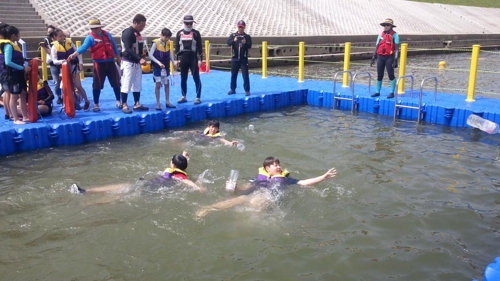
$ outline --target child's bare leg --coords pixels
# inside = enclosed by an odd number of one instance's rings
[[[267,210],[272,203],[271,195],[267,193],[257,193],[251,197],[249,201],[250,206],[255,209],[259,211]]]
[[[22,92],[20,95],[20,106],[23,118],[23,121],[29,121],[27,106],[27,95],[26,91],[22,91]]]
[[[107,185],[99,187],[88,189],[87,188],[86,193],[98,193],[115,191],[117,190],[130,188],[131,186],[131,184],[125,183],[121,184],[115,184]]]
[[[79,73],[75,73],[74,75],[73,73],[73,79],[75,88],[77,89],[79,93],[83,98],[85,102],[89,102],[85,89],[82,86]]]
[[[168,79],[166,84],[164,84],[165,99],[166,103],[166,104],[170,104],[169,99],[169,95],[170,89],[169,91],[169,86]]]
[[[12,117],[12,114],[10,112],[10,99],[11,95],[9,91],[4,91],[3,96],[4,107],[5,111],[5,115],[7,115],[10,117],[8,118]]]
[[[206,216],[209,212],[227,209],[237,205],[240,205],[245,203],[248,202],[249,198],[247,195],[243,195],[230,199],[211,205],[207,206],[196,212],[196,216],[198,217],[202,217]]]
[[[161,108],[160,99],[160,94],[161,82],[156,82],[155,91],[156,101],[157,103],[156,108]]]
[[[11,95],[9,104],[10,108],[10,112],[13,118],[14,124],[24,124],[26,123],[21,120],[23,119],[19,120],[19,116],[17,110],[17,103],[20,95],[18,94],[15,94]]]

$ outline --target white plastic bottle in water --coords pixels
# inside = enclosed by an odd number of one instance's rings
[[[236,186],[236,183],[239,175],[239,171],[237,170],[231,170],[229,179],[228,180],[226,184],[226,191],[231,192],[233,192]]]
[[[254,130],[254,125],[250,124],[248,127],[249,130],[252,131]]]
[[[237,149],[240,149],[238,150],[243,151],[245,149],[245,145],[241,143],[238,143],[237,145]]]
[[[490,134],[494,134],[498,133],[500,129],[498,125],[499,124],[497,124],[493,122],[482,118],[476,115],[472,114],[471,114],[466,121],[468,125],[477,128]]]

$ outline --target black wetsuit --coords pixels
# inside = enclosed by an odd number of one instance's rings
[[[202,61],[204,58],[201,34],[196,30],[192,28],[190,32],[183,29],[177,32],[175,42],[175,55],[177,60],[180,60],[181,84],[182,96],[186,98],[187,92],[187,81],[189,69],[191,71],[196,87],[196,98],[200,98],[202,86],[199,74],[198,59]]]
[[[230,89],[234,92],[236,88],[236,84],[238,72],[241,67],[242,76],[244,81],[244,88],[245,92],[249,92],[250,88],[248,66],[248,52],[252,45],[251,36],[243,32],[243,34],[236,33],[231,34],[228,39],[227,44],[232,47],[231,72],[231,80]],[[236,36],[238,39],[237,41],[233,41]],[[245,43],[240,42],[245,38]]]

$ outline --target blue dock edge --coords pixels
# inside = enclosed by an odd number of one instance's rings
[[[500,281],[500,257],[496,257],[493,263],[489,264],[485,269],[483,281]],[[472,281],[476,281],[478,280],[474,280]]]
[[[178,106],[173,110],[155,111],[154,85],[151,74],[143,75],[143,89],[140,102],[151,109],[143,113],[124,114],[115,107],[114,95],[107,84],[101,94],[100,113],[78,111],[75,118],[69,119],[62,113],[58,113],[59,106],[55,106],[53,115],[42,119],[36,123],[21,125],[14,125],[9,120],[0,125],[0,155],[5,156],[10,154],[38,149],[68,145],[75,145],[115,137],[136,135],[181,127],[189,123],[262,111],[269,111],[291,106],[307,105],[351,111],[352,101],[337,100],[333,97],[352,97],[351,88],[342,88],[339,83],[336,88],[338,93],[333,94],[333,81],[308,80],[299,84],[296,79],[287,77],[271,77],[264,79],[257,75],[251,75],[252,96],[244,96],[243,91],[233,95],[227,95],[230,73],[212,70],[209,74],[202,74],[203,92],[201,105],[194,105],[190,102]],[[422,122],[457,127],[466,127],[466,119],[471,113],[500,124],[500,100],[477,97],[475,103],[467,103],[463,94],[438,93],[435,101],[433,91],[423,91]],[[385,99],[388,90],[384,87],[380,98],[371,98],[368,86],[356,85],[354,106],[356,111],[392,116],[394,112],[394,99]],[[419,91],[415,90],[412,96],[408,89],[405,94],[399,96],[398,103],[417,107]],[[397,118],[405,120],[417,120],[417,110],[402,109],[397,111]],[[171,86],[170,100],[173,104],[180,96],[180,87]],[[81,83],[90,94],[92,79],[87,78]],[[188,90],[194,92],[194,84],[189,76]],[[160,89],[161,99],[164,103],[163,89]],[[194,100],[193,94],[188,93],[188,99]],[[238,85],[242,85],[242,79],[239,75]]]

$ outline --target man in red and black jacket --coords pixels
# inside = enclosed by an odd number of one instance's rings
[[[182,97],[178,101],[178,103],[183,103],[187,102],[186,96],[187,94],[187,80],[189,71],[190,69],[196,86],[196,98],[193,104],[200,104],[201,102],[200,98],[202,86],[199,74],[199,68],[204,61],[202,45],[202,39],[200,33],[192,27],[194,20],[192,15],[186,15],[184,18],[184,28],[177,32],[175,42],[175,53],[177,64],[181,71],[181,83]]]
[[[252,47],[252,43],[251,36],[244,32],[246,25],[244,21],[240,20],[237,24],[238,30],[236,33],[232,33],[229,37],[227,44],[232,47],[231,72],[231,80],[229,95],[235,94],[236,85],[237,77],[240,67],[241,68],[242,76],[244,81],[244,85],[245,95],[248,96],[250,95],[250,88],[248,68],[248,50]]]

